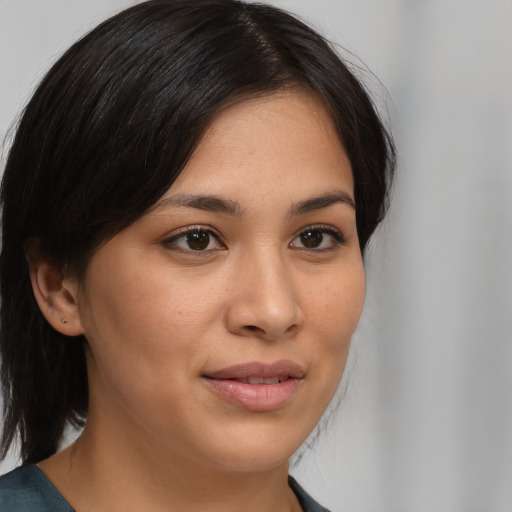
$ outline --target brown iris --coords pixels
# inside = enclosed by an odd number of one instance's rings
[[[186,242],[190,249],[199,251],[204,250],[207,248],[210,242],[210,234],[206,231],[196,230],[198,231],[193,231],[186,234]]]
[[[322,243],[323,239],[323,233],[317,230],[307,230],[300,235],[300,239],[304,247],[311,248],[316,248]]]

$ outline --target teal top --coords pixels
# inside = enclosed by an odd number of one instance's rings
[[[0,512],[75,512],[57,489],[36,465],[27,465],[18,468],[0,478]],[[304,512],[329,512],[310,497],[293,478],[289,476],[289,485],[295,493]]]

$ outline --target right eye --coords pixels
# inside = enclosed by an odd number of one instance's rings
[[[164,246],[172,250],[175,250],[183,252],[206,252],[225,249],[225,247],[220,241],[217,235],[211,230],[194,226],[193,228],[187,228],[178,233],[166,239],[162,242]]]

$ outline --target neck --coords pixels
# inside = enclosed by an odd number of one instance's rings
[[[85,512],[144,510],[145,512],[204,511],[206,505],[209,512],[233,512],[243,510],[247,512],[266,510],[288,512],[301,510],[297,500],[287,483],[288,463],[283,463],[269,469],[253,471],[238,471],[204,465],[181,455],[160,449],[140,436],[132,437],[127,432],[102,430],[99,436],[92,417],[80,438],[70,447],[39,465],[75,510]]]

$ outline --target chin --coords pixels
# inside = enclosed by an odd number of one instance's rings
[[[237,453],[224,454],[223,457],[216,461],[216,467],[221,470],[228,472],[241,473],[258,473],[267,472],[284,465],[288,466],[288,461],[294,452],[278,453],[267,450],[260,450],[252,450],[242,451],[242,449]]]
[[[222,443],[215,447],[210,444],[208,457],[219,470],[242,473],[257,472],[265,472],[287,464],[289,460],[297,450],[309,433],[309,429],[300,432],[292,427],[284,429],[277,424],[272,423],[262,428],[246,428],[237,435],[226,433]]]

